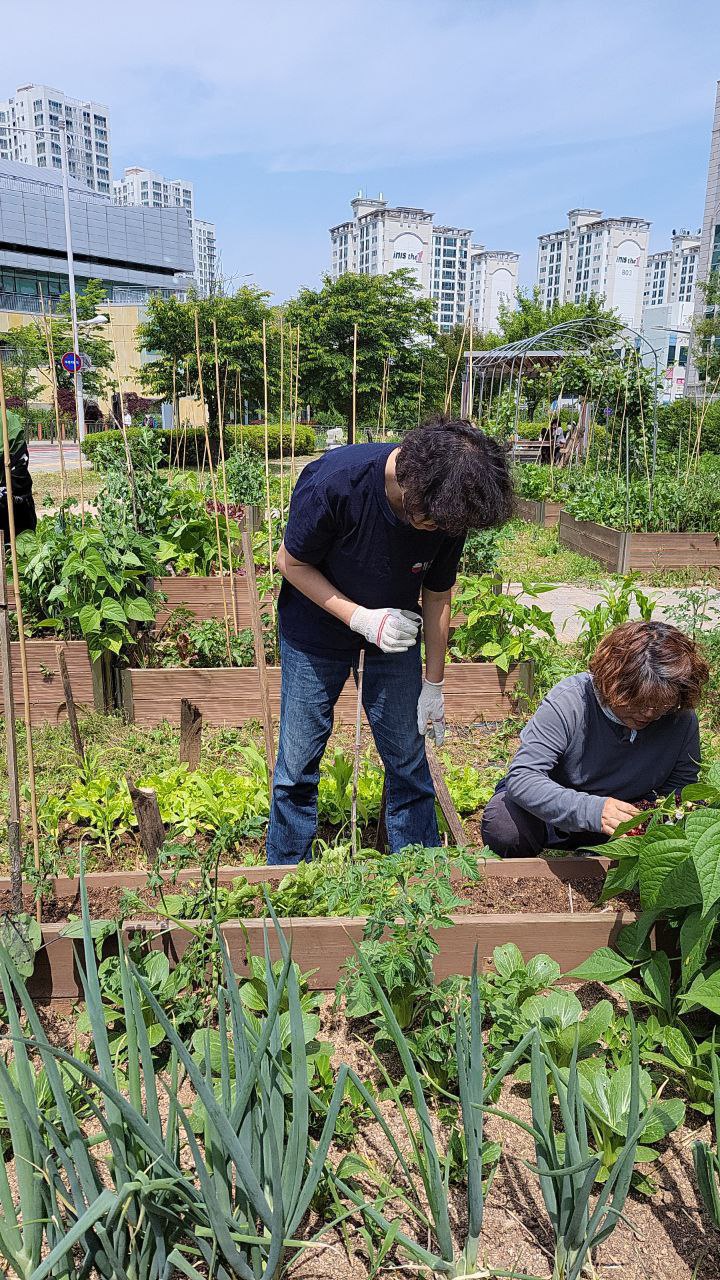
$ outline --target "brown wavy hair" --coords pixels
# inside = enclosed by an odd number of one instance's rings
[[[614,709],[645,705],[663,714],[671,710],[696,707],[710,673],[708,665],[694,641],[676,627],[659,621],[629,621],[619,626],[602,639],[589,664],[595,687],[602,702]]]

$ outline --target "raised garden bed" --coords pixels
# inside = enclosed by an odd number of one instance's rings
[[[57,645],[62,643],[75,702],[79,709],[105,709],[106,703],[100,666],[91,664],[86,641],[74,640],[62,642],[55,638],[42,640],[34,639],[26,640],[29,683],[31,724],[57,723],[66,717],[66,702],[57,657]],[[23,713],[23,692],[19,642],[12,642],[11,649],[14,700],[16,716],[21,717]],[[0,709],[4,709],[2,691],[0,687]]]
[[[122,674],[123,706],[127,719],[139,725],[152,726],[166,720],[179,724],[181,698],[187,698],[199,708],[207,725],[237,725],[262,718],[258,668],[172,668],[132,668]],[[532,663],[519,663],[506,674],[491,663],[452,663],[445,668],[445,692],[446,714],[449,720],[462,723],[503,720],[513,711],[513,696],[532,692]],[[355,722],[357,703],[356,685],[351,677],[336,706],[336,723],[350,724]],[[275,717],[280,715],[280,668],[268,668],[271,704]]]
[[[516,514],[523,520],[549,528],[557,526],[560,520],[561,504],[547,500],[539,501],[518,497],[515,500]]]
[[[249,599],[246,579],[241,572],[236,572],[231,576],[192,577],[188,575],[166,576],[154,579],[153,587],[167,598],[157,612],[157,624],[163,623],[174,609],[181,607],[188,610],[198,619],[224,619],[226,606],[228,615],[232,622],[234,616],[232,601],[234,597],[240,628],[250,627],[251,621]]]
[[[575,910],[574,897],[584,906],[591,905],[594,885],[598,896],[608,863],[601,859],[527,859],[487,863],[483,870],[484,879],[470,890],[471,908],[480,905],[487,909],[454,914],[452,927],[438,931],[439,952],[434,967],[438,979],[457,973],[470,975],[476,946],[481,967],[491,968],[493,948],[514,941],[526,959],[542,952],[550,955],[566,972],[586,959],[597,948],[612,944],[620,928],[635,918],[621,903],[608,904],[605,909]],[[303,970],[315,970],[310,985],[321,990],[334,990],[342,964],[363,936],[364,921],[361,917],[311,918],[295,917],[281,921],[292,941],[294,957]],[[58,922],[43,927],[43,948],[38,955],[30,988],[37,999],[70,1000],[81,994],[73,941],[62,936],[65,925]],[[264,920],[253,918],[222,925],[237,974],[247,973],[247,943],[254,954],[262,954],[265,932]],[[143,872],[88,874],[86,882],[91,899],[119,887],[141,889],[147,881]],[[175,960],[182,954],[192,935],[180,927],[167,927],[152,942]],[[292,868],[222,868],[219,880],[226,884],[241,873],[254,882],[275,881]],[[159,926],[149,906],[147,918],[126,922],[125,933],[147,932],[157,934]],[[55,885],[58,900],[69,890],[68,910],[76,909],[77,881],[60,879]],[[557,908],[549,911],[528,911],[523,908],[528,901]],[[505,889],[512,910],[503,913],[490,908],[502,904]],[[184,871],[179,878],[184,884],[193,879],[193,871]],[[0,893],[7,893],[8,881],[0,881]],[[271,948],[276,956],[276,939],[271,936]]]
[[[562,545],[585,556],[592,556],[614,573],[625,573],[632,569],[641,570],[720,567],[720,538],[715,533],[684,533],[662,532],[656,533],[628,532],[586,521],[578,521],[562,509],[559,522],[559,539]]]

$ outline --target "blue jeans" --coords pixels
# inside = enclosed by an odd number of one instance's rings
[[[333,727],[334,707],[352,669],[357,683],[357,654],[341,658],[313,655],[297,649],[281,639],[281,710],[280,733],[267,844],[267,860],[270,865],[287,864],[309,859],[317,825],[317,798],[321,759]],[[415,843],[437,848],[439,841],[434,790],[426,757],[424,740],[417,729],[417,704],[421,689],[422,677],[420,643],[400,655],[366,651],[363,682],[363,706],[385,769],[386,783],[386,828],[391,853]]]

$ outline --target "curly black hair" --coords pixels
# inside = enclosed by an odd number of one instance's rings
[[[411,516],[431,520],[441,529],[453,535],[460,535],[471,529],[485,529],[501,525],[513,514],[513,488],[505,449],[466,420],[449,420],[437,419],[409,431],[400,447],[396,463],[396,478],[404,493],[406,509]]]

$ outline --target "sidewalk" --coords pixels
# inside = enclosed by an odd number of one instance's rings
[[[592,608],[603,599],[603,593],[600,589],[566,585],[557,587],[535,598],[523,595],[521,599],[528,604],[536,603],[539,607],[551,613],[560,640],[568,643],[578,638],[583,623],[577,612],[578,608]],[[657,588],[647,587],[643,589],[649,597],[657,602],[653,615],[654,620],[670,621],[666,611],[682,599],[682,590],[675,588]],[[718,612],[716,625],[720,624],[720,590],[710,589],[710,596],[718,606]],[[639,617],[639,611],[633,606],[632,617]]]

